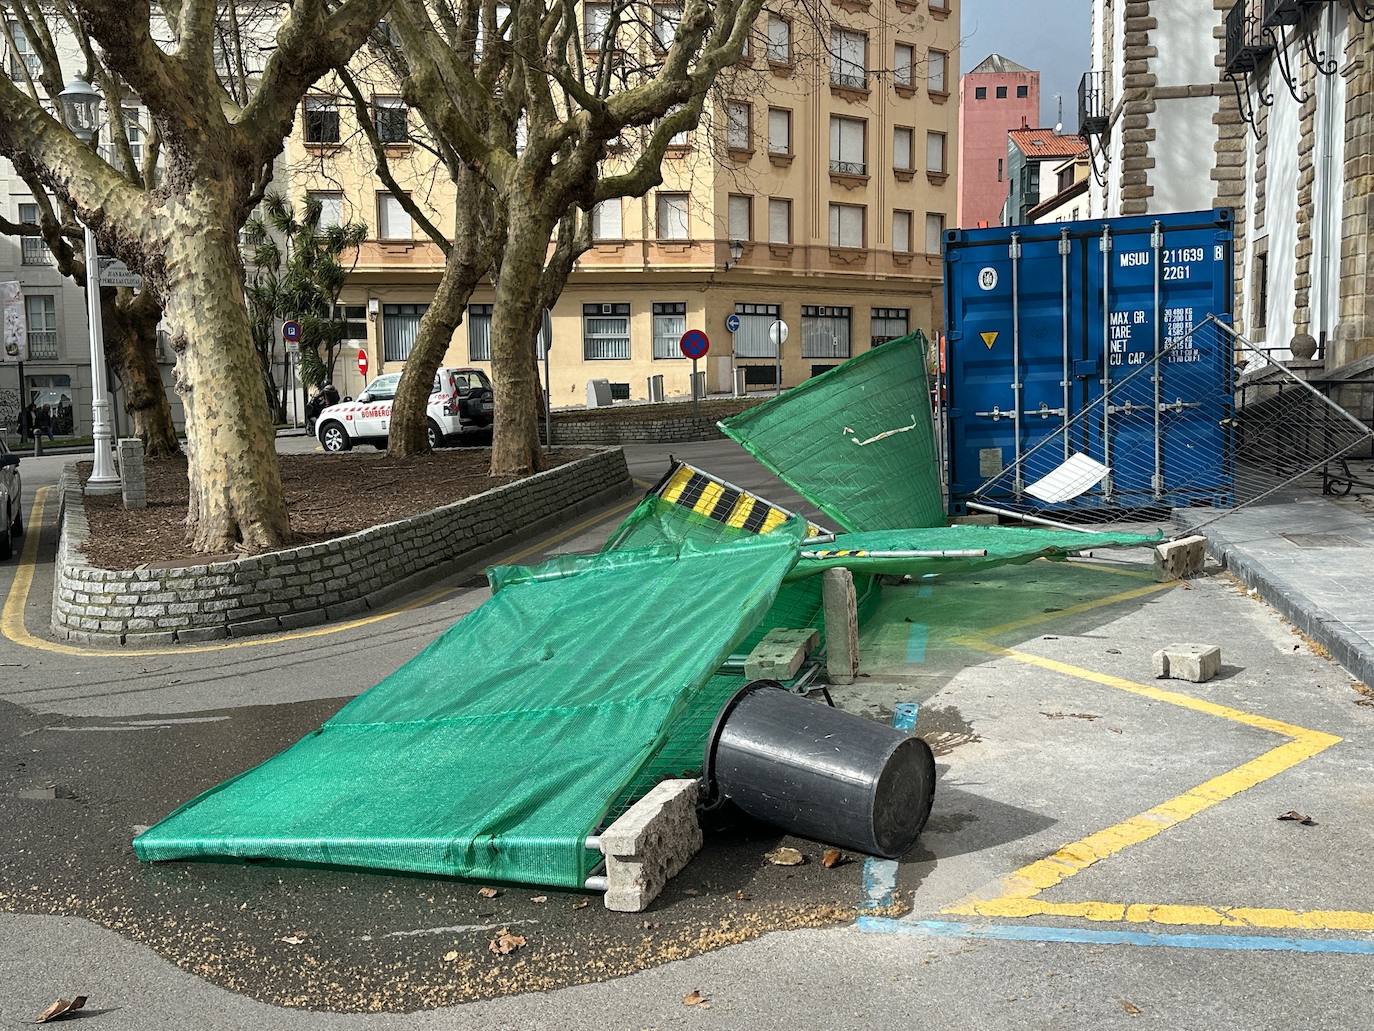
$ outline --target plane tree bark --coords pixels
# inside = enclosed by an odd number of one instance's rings
[[[145,286],[162,307],[177,358],[176,379],[186,416],[190,493],[186,523],[192,547],[201,552],[266,549],[285,543],[290,532],[275,448],[275,436],[263,392],[244,301],[237,232],[260,193],[261,172],[279,155],[304,93],[326,71],[347,61],[390,6],[390,0],[297,0],[281,12],[272,50],[250,88],[236,99],[224,88],[216,72],[217,4],[212,0],[164,0],[157,17],[160,39],[153,39],[154,15],[149,0],[69,0],[76,23],[98,50],[102,67],[140,99],[160,143],[161,171],[154,187],[121,174],[16,84],[0,76],[0,155],[30,163],[39,181],[95,233],[102,252],[118,256],[143,276]],[[118,102],[109,105],[112,123],[120,117]]]

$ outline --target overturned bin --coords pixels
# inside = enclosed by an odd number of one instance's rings
[[[729,801],[747,814],[799,836],[858,852],[894,860],[913,847],[931,811],[936,777],[933,755],[926,742],[905,732],[790,693],[775,681],[756,681],[745,686],[721,711],[708,741],[704,771],[709,798],[717,802]]]

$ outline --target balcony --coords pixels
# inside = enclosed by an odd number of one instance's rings
[[[829,161],[829,169],[832,174],[841,175],[862,176],[866,175],[866,163],[862,162],[833,160]]]
[[[832,85],[850,89],[867,90],[866,73],[844,72],[832,69],[830,79]]]
[[[1313,0],[1263,0],[1263,8],[1262,27],[1267,28],[1283,25],[1295,25],[1300,22],[1306,9],[1315,6]]]
[[[1086,138],[1104,133],[1109,126],[1109,101],[1105,71],[1090,71],[1085,73],[1080,80],[1078,91],[1079,136]]]
[[[1253,72],[1261,61],[1273,52],[1273,45],[1265,36],[1259,19],[1250,12],[1259,7],[1259,0],[1238,0],[1227,13],[1225,23],[1225,71],[1229,74]]]

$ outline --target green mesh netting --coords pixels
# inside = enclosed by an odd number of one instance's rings
[[[544,567],[495,571],[499,592],[384,681],[346,706],[322,728],[266,762],[194,799],[134,840],[135,853],[145,861],[198,857],[256,857],[578,887],[600,857],[581,845],[611,807],[673,763],[659,758],[669,729],[685,711],[702,709],[700,694],[726,658],[772,606],[784,573],[795,560],[803,525],[798,521],[771,533],[713,545],[612,552]]]
[[[866,352],[762,404],[719,423],[722,430],[844,529],[856,531],[938,526],[945,522],[925,355],[926,341],[919,331]]]

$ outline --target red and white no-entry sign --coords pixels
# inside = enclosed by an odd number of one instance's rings
[[[360,348],[357,354],[357,364],[360,374],[365,377],[367,374],[369,363],[367,352]]]

